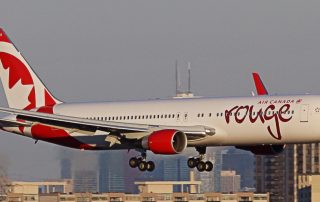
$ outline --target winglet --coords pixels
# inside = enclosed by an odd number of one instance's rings
[[[4,42],[11,43],[10,39],[9,39],[2,28],[0,28],[0,42]]]
[[[258,95],[268,95],[267,89],[266,88],[263,83],[258,73],[254,72],[252,73],[256,89]]]

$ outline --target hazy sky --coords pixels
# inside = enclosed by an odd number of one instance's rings
[[[184,68],[189,60],[192,64],[192,89],[197,95],[214,96],[238,96],[249,95],[253,88],[250,72],[257,71],[261,73],[270,92],[282,94],[303,93],[320,93],[319,81],[320,69],[320,1],[282,1],[210,0],[206,1],[198,0],[147,0],[109,1],[105,0],[89,1],[82,0],[54,1],[33,0],[23,1],[1,1],[0,12],[0,27],[4,28],[11,39],[24,55],[47,86],[57,97],[66,102],[83,101],[141,99],[172,96],[174,92],[174,63],[176,58]],[[0,133],[0,156],[5,156],[8,162],[10,176],[21,179],[46,178],[59,177],[58,159],[60,147],[41,142],[35,145],[32,140],[11,134]],[[6,102],[1,88],[0,105],[5,106]]]

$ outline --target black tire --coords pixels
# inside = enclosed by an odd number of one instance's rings
[[[146,171],[148,166],[147,167],[147,163],[145,161],[141,161],[138,165],[139,170],[142,171]]]
[[[205,168],[206,166],[205,170],[208,172],[212,171],[213,167],[213,163],[209,161],[206,161],[205,164]]]
[[[148,163],[147,161],[147,171],[151,172],[155,169],[155,165],[153,161],[149,161]]]
[[[198,162],[197,166],[197,170],[200,172],[201,172],[205,171],[206,167],[206,165],[203,161],[199,161],[201,162]]]
[[[188,167],[191,168],[195,168],[197,165],[197,160],[194,158],[189,158],[187,162]]]
[[[134,157],[130,159],[129,162],[129,166],[132,168],[136,168],[138,166],[139,162],[140,161],[136,158]]]

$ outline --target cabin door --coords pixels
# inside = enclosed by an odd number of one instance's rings
[[[303,104],[302,106],[301,104],[300,113],[300,122],[308,122],[308,117],[309,105],[305,104]]]

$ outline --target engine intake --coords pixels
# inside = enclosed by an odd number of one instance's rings
[[[182,152],[186,149],[187,145],[187,138],[185,134],[183,132],[172,129],[164,129],[166,130],[162,130],[156,131],[147,136],[142,139],[142,147],[145,149],[151,150],[153,153],[158,154],[177,154]]]
[[[266,145],[248,146],[236,146],[237,149],[241,149],[244,150],[249,151],[256,155],[274,155],[282,153],[286,146],[287,145],[281,144],[283,145]]]

